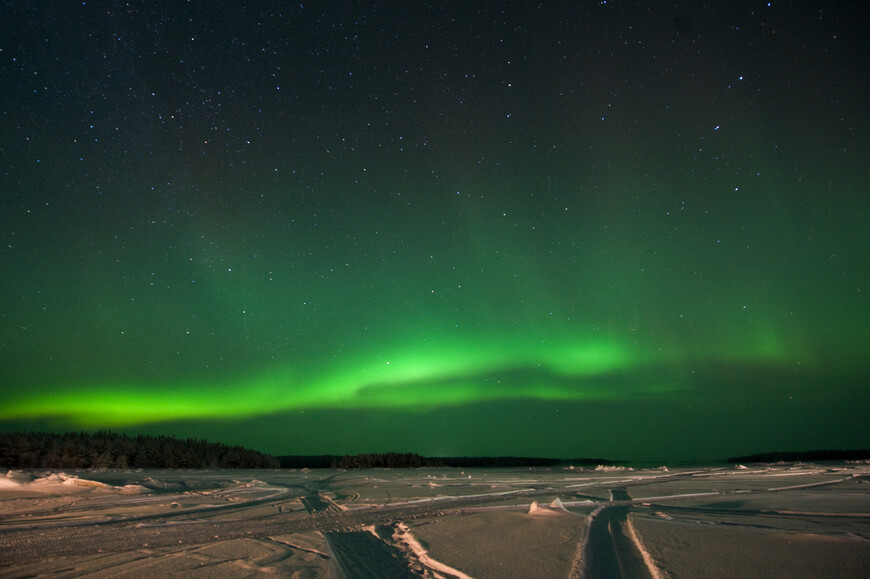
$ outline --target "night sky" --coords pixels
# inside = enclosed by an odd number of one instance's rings
[[[17,2],[0,4],[0,430],[116,430],[201,437],[276,454],[415,452],[426,455],[602,456],[638,460],[707,460],[752,452],[870,447],[870,53],[865,2],[483,2],[450,2]]]

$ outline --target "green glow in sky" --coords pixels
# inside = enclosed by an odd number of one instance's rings
[[[302,408],[387,407],[421,408],[509,398],[576,399],[620,396],[620,392],[607,392],[596,386],[591,376],[616,370],[631,363],[624,352],[610,344],[567,345],[527,344],[517,341],[511,344],[491,343],[473,348],[469,345],[436,348],[421,353],[408,347],[382,355],[356,356],[357,360],[337,363],[341,370],[301,379],[291,370],[273,372],[254,380],[208,384],[170,384],[158,389],[144,384],[80,385],[72,392],[49,392],[8,402],[1,410],[0,418],[51,416],[63,417],[78,425],[91,427],[103,424],[126,426],[168,419],[248,416]],[[501,376],[519,370],[587,379],[588,384],[554,387],[542,378],[542,384],[507,385]]]
[[[0,408],[0,418],[58,417],[82,427],[127,426],[167,420],[247,417],[298,409],[387,408],[421,411],[437,407],[513,399],[564,401],[629,399],[643,393],[672,393],[689,387],[686,378],[668,378],[665,385],[653,375],[661,370],[654,365],[672,362],[634,348],[624,348],[613,342],[555,343],[517,339],[501,342],[495,337],[481,343],[452,343],[430,344],[426,350],[418,350],[413,343],[333,361],[327,372],[308,371],[304,376],[290,368],[270,372],[253,379],[207,383],[139,384],[81,384],[61,390],[25,394],[9,398]],[[780,362],[783,353],[765,340],[745,360]],[[636,375],[645,371],[653,374],[633,384],[613,383],[612,376],[627,372]],[[313,366],[327,368],[325,363]]]
[[[857,2],[823,11],[782,3],[721,3],[701,9],[626,3],[442,3],[400,13],[353,0],[334,7],[208,7],[158,1],[141,10],[61,2],[51,10],[13,2],[0,24],[0,429],[110,428],[201,436],[279,454],[409,451],[421,453],[710,458],[800,447],[866,447],[870,434],[870,238],[868,77],[861,56],[870,52]]]

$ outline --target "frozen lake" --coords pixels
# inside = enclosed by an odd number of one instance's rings
[[[137,470],[56,472],[38,471],[0,471],[0,573],[4,576],[171,576],[246,577],[266,573],[296,577],[769,577],[862,577],[870,566],[870,465],[841,463],[656,470],[510,469],[434,469],[342,471],[161,471]]]

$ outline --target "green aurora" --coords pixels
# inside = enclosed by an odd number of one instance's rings
[[[180,384],[168,389],[140,384],[97,386],[76,385],[69,394],[50,392],[5,404],[6,418],[52,416],[64,417],[83,427],[126,426],[168,419],[242,417],[293,409],[386,407],[420,411],[434,407],[518,398],[549,400],[603,400],[683,390],[689,387],[687,379],[673,378],[668,380],[642,379],[634,384],[613,385],[613,374],[642,371],[649,365],[610,344],[581,344],[576,346],[517,340],[507,345],[481,346],[477,343],[451,347],[422,347],[414,342],[404,351],[398,347],[388,356],[362,357],[342,370],[318,376],[308,371],[302,380],[293,370],[277,371],[240,383],[215,381],[204,384]]]
[[[10,8],[2,43],[0,175],[0,429],[103,429],[199,436],[279,454],[409,451],[429,455],[607,456],[641,460],[706,460],[770,450],[868,446],[870,400],[870,274],[867,79],[855,56],[870,54],[852,7],[818,22],[814,12],[760,4],[749,13],[727,5],[681,14],[626,7],[474,9],[455,2],[399,16],[350,2],[347,9],[184,9],[158,3],[146,11]],[[69,45],[82,46],[81,60],[67,54]]]

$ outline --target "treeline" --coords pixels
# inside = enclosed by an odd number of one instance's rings
[[[278,456],[281,468],[292,469],[300,469],[304,468],[313,469],[326,469],[333,468],[337,461],[343,457],[337,455],[290,455],[286,456]]]
[[[442,467],[446,465],[435,460],[423,457],[417,454],[409,453],[387,453],[385,454],[361,454],[353,456],[346,455],[332,461],[329,467],[335,469],[361,469],[384,468],[409,468],[432,467]]]
[[[499,457],[445,457],[437,459],[445,466],[463,468],[483,467],[488,468],[531,467],[548,467],[560,465],[562,461],[557,459],[536,457],[524,457],[503,456]]]
[[[152,436],[140,435],[133,437],[123,434],[101,431],[94,433],[85,432],[60,434],[48,433],[14,432],[0,433],[0,467],[11,468],[80,469],[93,468],[114,468],[245,469],[280,468],[280,463],[276,458],[253,450],[190,438],[183,440],[168,436]]]
[[[443,467],[466,468],[482,467],[489,468],[527,467],[552,467],[566,464],[585,465],[613,464],[610,460],[589,458],[567,461],[553,458],[505,456],[499,457],[426,457],[412,453],[391,453],[379,454],[369,453],[354,455],[327,455],[305,456],[292,455],[279,457],[282,468],[321,468],[344,469],[395,468],[438,468]]]
[[[827,461],[860,460],[870,459],[870,449],[865,449],[861,450],[824,450],[802,451],[781,451],[740,456],[728,458],[728,462],[733,463],[761,463],[811,461]]]

